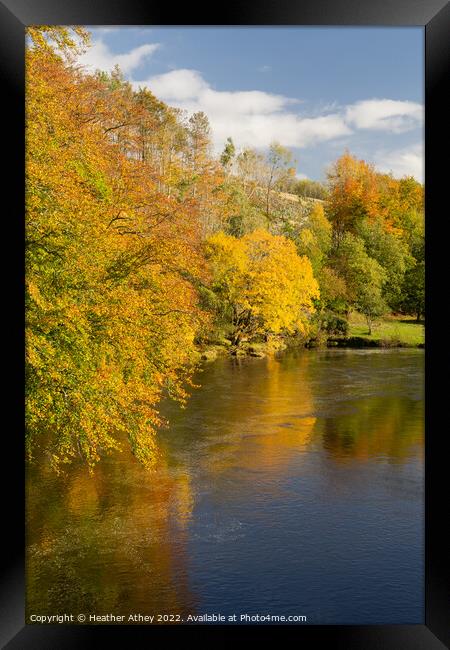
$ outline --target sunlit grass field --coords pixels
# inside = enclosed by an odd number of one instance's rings
[[[368,327],[366,322],[364,316],[356,312],[352,312],[349,321],[349,331],[348,336],[357,336],[372,340],[397,341],[404,344],[413,345],[425,344],[425,328],[424,324],[415,322],[413,316],[387,316],[382,319],[373,326],[371,335],[368,334]]]

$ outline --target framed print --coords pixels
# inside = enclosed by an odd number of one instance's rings
[[[16,247],[4,275],[8,297],[6,348],[16,350],[5,374],[13,425],[5,428],[5,541],[9,547],[1,592],[2,646],[9,649],[92,647],[109,639],[133,647],[175,637],[237,633],[245,640],[261,632],[339,648],[436,650],[449,644],[448,536],[444,532],[446,509],[446,285],[445,167],[438,155],[446,144],[450,11],[445,2],[332,2],[223,7],[216,18],[186,6],[178,13],[136,3],[52,3],[3,0],[0,7],[6,145],[5,149],[7,248]],[[25,386],[25,420],[20,416]]]

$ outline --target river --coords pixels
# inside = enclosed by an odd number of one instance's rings
[[[239,614],[305,615],[310,624],[403,624],[424,623],[424,455],[423,350],[404,349],[330,350],[287,352],[276,358],[220,359],[204,366],[186,409],[166,403],[161,411],[170,419],[170,427],[158,434],[161,456],[155,472],[145,472],[127,452],[106,458],[91,477],[84,468],[75,466],[63,477],[54,475],[43,461],[27,469],[27,614],[88,613],[197,615],[206,613]]]

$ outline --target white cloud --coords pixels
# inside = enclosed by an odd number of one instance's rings
[[[389,131],[397,133],[403,132],[420,126],[423,120],[423,107],[421,104],[409,101],[399,101],[388,99],[372,99],[357,102],[347,107],[345,111],[345,116],[348,123],[358,129],[365,129]]]
[[[179,69],[152,77],[143,81],[132,81],[135,87],[146,86],[158,97],[173,106],[185,110],[190,114],[197,111],[204,111],[208,116],[211,126],[215,148],[221,149],[227,137],[231,136],[238,146],[267,147],[274,139],[286,146],[304,147],[316,142],[330,139],[351,133],[351,129],[345,122],[343,116],[335,113],[311,118],[305,117],[293,112],[291,107],[300,103],[300,100],[256,90],[246,91],[217,91],[206,82],[198,71],[186,69]]]
[[[239,148],[247,146],[265,148],[274,140],[287,147],[305,148],[326,141],[332,146],[346,144],[350,146],[357,130],[376,130],[391,133],[399,133],[419,127],[423,120],[423,105],[414,102],[385,99],[362,100],[345,107],[336,103],[318,104],[307,113],[297,110],[301,100],[287,97],[283,95],[256,90],[236,91],[219,91],[213,88],[197,70],[181,68],[140,80],[136,79],[136,69],[150,57],[160,47],[158,43],[150,43],[139,46],[126,53],[114,54],[100,36],[78,61],[85,66],[110,71],[117,63],[134,87],[146,86],[160,99],[191,114],[203,110],[208,116],[211,126],[213,142],[216,152],[221,150],[227,138],[231,136]],[[423,154],[420,144],[401,149],[378,151],[374,157],[374,162],[381,171],[390,171],[397,176],[413,174],[420,181],[423,177]],[[268,71],[270,67],[263,65],[259,71]],[[102,27],[103,33],[115,27]]]
[[[197,71],[188,69],[176,69],[169,72],[154,76],[146,81],[133,81],[134,87],[143,86],[148,86],[157,97],[168,102],[184,102],[188,100],[194,100],[203,92],[208,89],[208,85]]]
[[[378,151],[374,157],[374,162],[377,169],[384,172],[391,173],[396,177],[413,176],[420,182],[424,183],[424,153],[422,143],[417,143],[408,147],[389,151]]]
[[[82,65],[94,70],[97,69],[108,71],[112,70],[118,64],[123,73],[127,74],[134,70],[153,54],[160,44],[156,43],[140,45],[127,53],[121,54],[113,53],[105,42],[101,39],[94,40],[91,46],[85,53],[78,58],[78,62]]]
[[[274,139],[286,146],[301,148],[353,134],[355,129],[368,129],[399,133],[418,127],[423,119],[423,106],[415,102],[380,99],[362,100],[346,107],[333,104],[321,107],[320,112],[309,117],[293,111],[292,107],[302,101],[281,95],[254,90],[248,91],[218,91],[211,87],[198,71],[189,69],[177,69],[140,81],[133,81],[134,87],[147,85],[155,95],[168,103],[189,113],[204,111],[210,120],[215,148],[220,149],[227,137],[231,136],[239,146],[267,147]]]

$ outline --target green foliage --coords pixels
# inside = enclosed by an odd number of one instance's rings
[[[303,180],[298,180],[292,183],[290,190],[296,194],[300,197],[306,197],[318,199],[322,200],[326,200],[328,195],[328,191],[325,185],[319,182],[308,179],[301,179]]]
[[[236,151],[234,144],[231,137],[228,137],[223,151],[220,157],[220,162],[224,168],[228,168],[232,163],[234,159]]]
[[[349,325],[347,319],[339,315],[329,311],[327,311],[320,314],[320,328],[325,331],[328,335],[341,336],[347,336],[349,329]]]
[[[305,225],[300,231],[295,239],[298,251],[300,255],[306,255],[310,260],[312,264],[314,272],[317,274],[325,262],[330,251],[332,230],[331,225],[325,215],[322,204],[316,203],[312,208]]]
[[[228,214],[226,222],[224,225],[226,233],[236,237],[241,237],[259,228],[267,227],[267,220],[263,212],[258,205],[254,201],[250,200],[241,183],[235,179],[229,178],[224,186],[224,190],[228,197]]]
[[[382,295],[382,290],[387,274],[381,265],[367,254],[364,242],[361,238],[346,232],[334,260],[335,267],[345,280],[349,297],[355,308],[366,316],[370,334],[373,322],[388,310]]]
[[[349,307],[349,300],[347,286],[344,279],[339,275],[337,271],[329,266],[323,266],[319,271],[317,275],[320,288],[320,301],[319,306],[323,309],[328,309],[340,314],[347,312]]]
[[[415,265],[405,273],[400,303],[403,313],[412,314],[416,315],[417,321],[420,321],[422,315],[424,315],[425,307],[425,266],[424,261],[416,261]]]
[[[385,271],[386,275],[383,285],[383,297],[389,306],[394,310],[399,306],[404,282],[405,272],[414,262],[405,242],[397,236],[383,228],[381,219],[362,222],[357,229],[358,234],[364,242],[368,255],[379,263]]]

